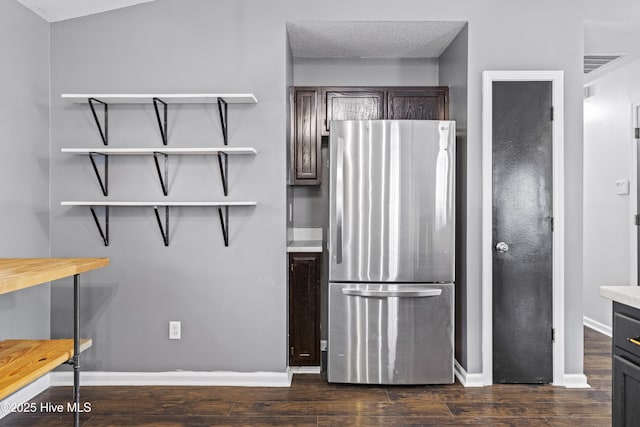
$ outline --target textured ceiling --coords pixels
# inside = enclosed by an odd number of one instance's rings
[[[458,21],[296,21],[287,23],[287,29],[293,57],[300,58],[437,58],[458,34],[466,23]]]
[[[150,2],[156,0],[17,0],[22,4],[36,13],[49,22],[54,22],[77,17],[89,15],[130,6],[142,3]]]

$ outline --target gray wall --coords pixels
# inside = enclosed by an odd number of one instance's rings
[[[286,330],[285,197],[286,191],[285,130],[286,56],[285,27],[269,17],[272,12],[250,9],[245,2],[161,1],[52,25],[52,128],[51,189],[52,249],[55,256],[109,256],[111,266],[84,276],[83,329],[95,341],[83,364],[89,369],[117,371],[216,370],[249,371],[284,371],[286,366]],[[256,200],[259,206],[230,209],[230,246],[225,248],[215,208],[180,208],[171,210],[171,245],[164,248],[152,208],[111,208],[111,246],[103,247],[88,209],[60,207],[60,200],[103,199],[87,158],[60,154],[61,147],[101,146],[88,106],[67,104],[59,96],[65,92],[252,92],[257,96],[258,105],[229,105],[229,146],[254,146],[258,156],[229,156],[229,200]],[[224,200],[216,157],[176,156],[170,158],[170,194],[162,196],[151,157],[111,157],[109,200]],[[216,105],[170,106],[169,121],[169,147],[223,146]],[[152,106],[113,106],[109,115],[110,147],[161,146]],[[62,288],[52,291],[52,335],[59,336],[68,310],[68,289]],[[168,320],[182,320],[182,340],[168,341]]]
[[[285,265],[286,163],[286,22],[296,20],[463,20],[469,22],[467,157],[467,372],[481,372],[481,347],[476,344],[481,335],[481,71],[486,70],[551,69],[565,72],[565,156],[566,232],[565,280],[566,372],[582,373],[582,31],[584,19],[620,20],[640,14],[640,4],[634,0],[614,0],[604,8],[598,0],[524,2],[459,0],[450,2],[403,0],[393,2],[343,1],[255,0],[162,0],[91,17],[52,24],[51,81],[52,86],[51,233],[53,255],[110,256],[113,266],[90,275],[86,293],[92,316],[86,330],[96,341],[90,357],[93,367],[108,370],[166,370],[179,369],[284,370],[286,363],[286,292]],[[87,210],[60,208],[60,199],[100,197],[86,159],[64,157],[58,152],[61,146],[98,144],[86,109],[71,107],[60,102],[59,93],[79,91],[253,91],[260,101],[256,106],[231,107],[231,144],[255,145],[260,153],[253,159],[231,161],[231,198],[257,199],[259,207],[231,212],[231,247],[223,248],[214,211],[180,209],[173,217],[172,247],[163,248],[150,211],[123,209],[112,214],[113,246],[102,248]],[[131,159],[113,170],[112,197],[161,198],[149,159]],[[212,199],[221,198],[214,167],[201,172],[209,177],[199,181],[196,160],[182,160],[176,173],[170,199]],[[132,108],[134,114],[116,114],[112,118],[113,145],[157,144],[151,111]],[[186,109],[173,119],[172,145],[220,144],[215,117],[190,118],[203,112]],[[183,320],[183,341],[167,341],[167,320]],[[52,309],[57,313],[68,308],[68,301],[54,298]],[[193,128],[184,123],[190,119],[198,123]],[[141,118],[135,123],[129,121],[131,115]],[[138,139],[148,133],[150,141]],[[54,316],[53,330],[59,327]]]
[[[0,50],[3,65],[0,69],[0,218],[0,257],[49,257],[49,28],[49,24],[14,0],[0,1]],[[44,285],[0,296],[0,340],[12,338],[48,338],[50,305],[49,285]]]
[[[468,210],[467,203],[467,116],[468,104],[467,100],[468,80],[468,26],[465,26],[439,58],[439,77],[440,85],[449,86],[449,107],[450,119],[456,121],[456,155],[457,159],[456,180],[456,266],[455,311],[456,343],[455,356],[457,361],[466,369],[467,365],[467,346],[476,347],[481,345],[481,340],[476,337],[468,337],[467,312],[467,233]]]
[[[294,58],[294,85],[302,86],[414,86],[437,85],[438,77],[438,60],[421,58],[400,58],[396,59],[388,58]]]
[[[287,176],[284,185],[286,189],[286,202],[285,221],[287,233],[286,238],[287,242],[293,238],[293,187],[288,185],[289,179],[288,175],[290,171],[288,166],[286,168]],[[286,51],[285,58],[285,91],[284,95],[285,99],[289,99],[290,93],[290,87],[293,86],[293,59],[287,34],[285,42],[285,47]],[[285,291],[286,295],[286,301],[287,337],[286,347],[290,348],[288,332],[289,332],[289,274],[288,276],[289,268],[288,257],[285,257],[283,267],[287,273],[286,276],[286,287]],[[289,103],[284,104],[285,112],[284,110],[286,123],[290,123],[291,117],[291,109]],[[285,151],[286,165],[290,164],[290,152],[288,144],[284,144],[283,147]],[[291,136],[291,126],[285,126],[286,132],[285,141],[289,141]]]
[[[631,238],[638,230],[631,219],[637,210],[634,206],[632,195],[617,195],[615,181],[633,179],[633,170],[630,160],[634,157],[633,149],[636,142],[629,131],[633,126],[633,117],[628,113],[632,103],[640,103],[640,82],[637,77],[640,72],[640,60],[636,59],[590,82],[589,86],[592,96],[584,101],[584,138],[585,144],[584,167],[584,319],[601,328],[612,328],[612,301],[600,297],[599,288],[603,285],[637,285],[637,273],[631,270],[636,264],[633,257],[637,256],[637,249],[629,250]],[[635,183],[631,182],[631,189],[633,193]]]

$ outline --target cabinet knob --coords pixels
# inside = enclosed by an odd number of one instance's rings
[[[636,345],[640,346],[640,337],[636,338],[627,338],[627,341]]]

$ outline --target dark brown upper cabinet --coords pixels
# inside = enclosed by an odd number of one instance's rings
[[[435,87],[433,88],[398,88],[387,91],[387,114],[386,118],[400,120],[404,119],[415,120],[448,120],[448,87]]]
[[[357,88],[322,88],[322,99],[323,103],[321,136],[328,136],[330,131],[330,120],[375,120],[385,118],[385,95],[384,88],[371,88],[359,87]]]
[[[315,88],[292,88],[290,101],[292,110],[291,119],[292,125],[291,132],[292,138],[290,150],[290,182],[294,184],[306,184],[313,185],[321,183],[321,142],[319,134],[318,112],[319,90]]]
[[[317,185],[321,183],[322,164],[321,157],[321,147],[322,137],[329,136],[331,120],[367,120],[390,119],[427,120],[448,120],[448,87],[437,86],[433,87],[292,87],[291,92],[290,184],[299,185]]]

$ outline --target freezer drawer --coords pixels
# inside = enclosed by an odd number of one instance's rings
[[[375,284],[329,283],[328,381],[340,383],[389,384],[437,384],[452,383],[454,379],[453,354],[453,303],[454,284]]]

